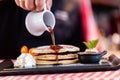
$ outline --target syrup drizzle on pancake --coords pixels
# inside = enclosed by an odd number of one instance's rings
[[[52,45],[49,47],[54,50],[55,50],[56,56],[56,64],[58,64],[58,53],[59,51],[62,47],[55,44],[55,38],[53,29],[49,26],[48,27],[49,31],[51,35],[52,41]]]

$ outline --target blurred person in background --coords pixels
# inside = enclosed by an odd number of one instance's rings
[[[32,47],[42,45],[46,43],[47,45],[48,43],[46,37],[47,39],[47,37],[43,35],[44,36],[37,37],[33,36],[27,32],[29,31],[26,30],[25,23],[25,19],[28,12],[34,10],[41,11],[43,10],[43,6],[45,2],[44,2],[45,0],[0,0],[0,58],[4,58],[2,59],[9,58],[15,58],[20,55],[20,50],[21,46],[26,45],[29,47]],[[52,0],[46,0],[47,6],[48,9],[50,9],[52,5]]]
[[[0,1],[0,58],[17,58],[20,54],[20,50],[21,46],[25,45],[29,47],[28,48],[40,46],[45,45],[51,45],[52,43],[51,37],[49,32],[46,31],[43,35],[39,36],[34,36],[30,34],[27,30],[25,26],[25,19],[28,12],[33,10],[42,11],[44,2],[41,2],[45,0],[4,0]],[[81,48],[81,52],[82,51],[86,48],[85,47],[82,42],[83,42],[83,34],[82,30],[81,23],[80,9],[78,0],[53,0],[53,6],[52,3],[52,0],[47,0],[47,8],[52,10],[51,11],[55,14],[56,20],[56,25],[54,29],[55,33],[56,44],[68,44],[77,46]],[[52,5],[52,7],[51,9],[51,5]]]

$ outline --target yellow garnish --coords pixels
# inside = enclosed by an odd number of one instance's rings
[[[35,48],[31,48],[30,47],[29,52],[32,56],[36,56],[38,54],[34,54],[33,51]]]
[[[34,48],[30,48],[29,51],[29,53],[33,53],[32,52]]]
[[[21,53],[28,53],[28,47],[24,45],[24,46],[21,47]]]

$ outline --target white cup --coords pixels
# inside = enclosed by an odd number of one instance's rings
[[[28,30],[28,32],[35,36],[39,36],[43,34],[45,31],[49,31],[48,26],[49,26],[53,29],[55,25],[55,17],[53,13],[49,10],[46,9],[46,3],[44,6],[44,11],[40,12],[34,11],[30,12],[27,14],[25,22],[27,30]]]

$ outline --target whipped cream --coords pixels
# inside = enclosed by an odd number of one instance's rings
[[[25,67],[26,68],[35,67],[36,66],[36,62],[32,55],[29,53],[23,53],[18,57],[17,58],[17,59],[15,63],[14,62],[14,67],[18,67],[21,68]]]
[[[85,52],[97,52],[99,51],[95,48],[91,49],[86,49]]]

